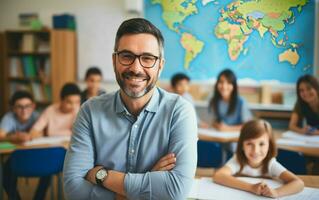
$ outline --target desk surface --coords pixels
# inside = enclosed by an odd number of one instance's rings
[[[59,147],[63,147],[67,149],[69,145],[69,142],[62,142],[64,143],[56,144],[48,144],[34,145],[30,146],[20,145],[16,145],[16,148],[8,149],[0,149],[0,154],[10,154],[14,151],[20,149],[25,149],[42,148]]]
[[[304,182],[306,187],[308,187],[319,188],[319,176],[302,175],[298,175],[298,177],[302,179]],[[196,172],[196,176],[197,178],[204,177],[212,177],[213,174],[215,170],[212,168],[197,168]]]
[[[309,147],[287,146],[289,145],[277,145],[278,148],[281,149],[302,153],[308,156],[312,156],[319,157],[319,148]],[[236,142],[238,141],[238,137],[228,138],[219,138],[205,135],[201,135],[199,132],[198,136],[199,140],[206,141],[223,143]],[[275,130],[274,133],[276,139],[280,138],[282,134],[285,131],[281,130]]]

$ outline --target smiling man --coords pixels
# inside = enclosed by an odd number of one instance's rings
[[[156,83],[164,65],[164,40],[162,34],[155,26],[145,19],[135,18],[123,22],[118,29],[115,41],[114,52],[112,56],[114,70],[120,90],[116,92],[104,95],[91,99],[83,104],[73,128],[73,134],[69,150],[66,156],[64,168],[64,189],[67,199],[158,199],[163,200],[176,199],[185,199],[191,187],[192,180],[195,173],[197,157],[196,145],[197,141],[197,133],[196,118],[193,106],[177,95],[168,93],[157,87]]]

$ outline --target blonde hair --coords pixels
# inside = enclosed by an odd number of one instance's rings
[[[244,141],[251,139],[255,139],[263,135],[263,134],[267,134],[269,137],[269,148],[266,156],[262,162],[262,174],[265,175],[268,171],[268,165],[270,160],[277,155],[277,150],[274,138],[272,132],[272,128],[270,124],[267,121],[263,120],[251,120],[244,124],[240,132],[240,135],[237,147],[236,154],[237,159],[240,165],[240,167],[239,174],[242,171],[244,166],[248,164],[248,161],[246,157],[243,149],[243,145]]]

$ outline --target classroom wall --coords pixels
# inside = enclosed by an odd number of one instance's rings
[[[105,80],[110,80],[114,82],[115,79],[112,67],[111,55],[113,51],[114,40],[117,28],[124,19],[137,16],[136,14],[132,14],[125,11],[125,0],[39,0],[0,0],[0,31],[19,28],[19,22],[18,17],[20,13],[38,13],[39,18],[45,26],[52,27],[52,15],[57,14],[69,13],[76,16],[78,43],[78,79],[82,81],[86,70],[89,66],[96,65],[102,68]]]

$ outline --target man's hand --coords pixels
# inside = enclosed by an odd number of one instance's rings
[[[87,178],[85,179],[93,184],[97,184],[96,181],[96,174],[99,169],[103,168],[103,166],[95,166],[95,167],[88,171],[88,173],[87,173],[85,178]]]
[[[174,153],[170,153],[166,155],[159,160],[152,169],[152,171],[168,171],[174,168],[175,167],[176,159],[176,158]]]
[[[229,126],[226,124],[222,122],[219,123],[215,122],[213,123],[213,127],[220,131],[228,131],[229,130]]]

